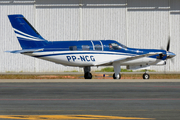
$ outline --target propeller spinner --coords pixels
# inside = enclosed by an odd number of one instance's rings
[[[173,52],[169,52],[170,46],[170,38],[169,36],[168,41],[166,50],[166,54],[159,54],[159,58],[161,59],[165,56],[167,56],[166,60],[167,59],[169,59],[175,57],[176,56]],[[164,49],[161,45],[161,49],[164,50]],[[171,59],[171,60],[172,60],[173,59]]]
[[[167,59],[168,59],[172,58],[176,56],[173,52],[169,52],[170,46],[170,38],[169,36],[167,47],[166,52],[167,50]]]

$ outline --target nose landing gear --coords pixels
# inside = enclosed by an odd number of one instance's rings
[[[121,79],[121,74],[120,73],[116,76],[115,77],[115,72],[113,75],[113,79]]]
[[[147,71],[147,69],[143,75],[143,79],[149,79],[150,77],[150,76],[147,72],[146,74]]]
[[[121,69],[120,64],[119,62],[114,62],[113,65],[115,74],[114,72],[113,77],[113,79],[121,79],[121,74],[120,73]]]

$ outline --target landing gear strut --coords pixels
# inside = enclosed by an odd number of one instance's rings
[[[146,74],[147,71],[147,69],[143,75],[143,79],[149,79],[150,77],[150,76],[147,72]]]
[[[113,79],[121,79],[121,74],[120,73],[121,69],[120,64],[119,62],[114,62],[113,65],[115,74],[114,72],[113,77]]]
[[[90,73],[91,69],[89,66],[88,67],[84,67],[84,78],[87,79],[92,79],[92,74]]]

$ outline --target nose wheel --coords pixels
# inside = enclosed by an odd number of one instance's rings
[[[113,79],[121,79],[121,74],[120,73],[116,76],[115,77],[115,72],[113,75]]]
[[[150,77],[151,76],[147,73],[144,73],[143,75],[143,79],[149,79]]]

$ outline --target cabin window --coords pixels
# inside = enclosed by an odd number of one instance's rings
[[[102,50],[102,46],[99,44],[95,44],[97,45],[94,45],[95,50],[100,50],[101,51]]]
[[[90,50],[90,46],[88,45],[82,45],[82,50]]]
[[[116,43],[112,43],[110,44],[109,45],[109,49],[112,50],[120,50],[122,48]]]
[[[77,50],[77,46],[71,46],[70,45],[69,50],[73,51]]]

